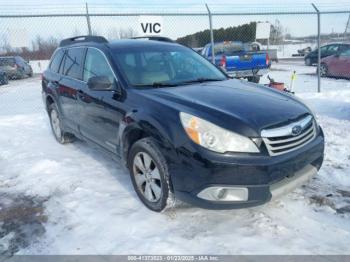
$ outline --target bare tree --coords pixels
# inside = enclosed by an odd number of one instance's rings
[[[276,19],[274,24],[271,25],[270,42],[272,44],[281,44],[283,41],[284,35],[284,31],[283,27],[281,23],[278,19]]]

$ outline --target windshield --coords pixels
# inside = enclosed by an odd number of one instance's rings
[[[225,80],[226,76],[217,68],[204,58],[195,52],[184,47],[178,46],[169,46],[163,47],[155,46],[157,48],[134,48],[120,51],[113,54],[114,58],[122,70],[130,84],[136,87],[147,86],[161,87],[162,86],[174,86],[188,83]]]

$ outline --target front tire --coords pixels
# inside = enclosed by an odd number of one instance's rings
[[[8,83],[8,79],[7,75],[3,75],[3,78],[0,83],[2,85],[7,85]]]
[[[72,142],[74,140],[74,136],[73,135],[68,133],[63,130],[63,126],[62,119],[55,103],[51,103],[53,104],[50,104],[48,110],[50,121],[51,128],[54,136],[57,141],[61,144],[64,144]]]
[[[130,150],[128,160],[128,166],[134,188],[139,198],[143,203],[147,207],[151,210],[156,212],[160,212],[175,203],[173,195],[170,189],[171,188],[170,181],[170,176],[168,170],[168,165],[163,155],[155,142],[152,138],[144,138],[134,143]]]
[[[3,81],[4,85],[7,85],[9,83],[9,79],[7,75],[5,75],[4,78],[4,83]]]

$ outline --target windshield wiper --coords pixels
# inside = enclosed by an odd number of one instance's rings
[[[163,82],[154,82],[151,84],[137,84],[133,86],[138,87],[153,87],[157,88],[166,87],[171,87],[178,86],[178,84]]]
[[[182,83],[186,84],[195,83],[212,82],[217,81],[222,81],[226,79],[209,78],[198,78],[196,79],[190,80],[182,82]]]

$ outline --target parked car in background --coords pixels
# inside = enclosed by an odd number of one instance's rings
[[[270,61],[269,57],[267,53],[262,51],[253,51],[250,44],[244,44],[238,41],[224,41],[226,42],[214,43],[215,64],[220,67],[230,76],[236,78],[244,78],[251,82],[259,83],[260,77],[268,72],[268,68],[270,67]],[[209,42],[202,50],[202,55],[210,61],[212,61],[212,46]]]
[[[5,71],[0,70],[0,85],[4,85],[8,84],[8,77],[6,73],[7,72],[3,72]]]
[[[334,55],[338,53],[346,50],[350,48],[350,44],[342,43],[333,43],[335,44],[331,44],[325,45],[320,48],[321,52],[321,59],[329,56]],[[310,66],[317,63],[318,61],[318,49],[315,49],[304,56],[305,65]]]
[[[308,54],[313,51],[312,50],[312,49],[309,45],[308,47],[300,49],[297,50],[298,54],[298,55],[303,56],[307,55]]]
[[[34,74],[32,68],[26,60],[19,56],[3,56],[5,57],[0,57],[0,69],[6,73],[9,79],[21,79],[26,77],[30,77]]]
[[[267,53],[269,57],[269,61],[272,62],[272,61],[277,63],[279,62],[278,55],[278,51],[276,48],[272,48],[265,46],[258,42],[251,42],[253,43],[248,43],[246,44],[246,48],[248,48],[252,51],[263,51]]]
[[[339,53],[325,58],[321,60],[321,64],[320,69],[321,76],[330,76],[335,77],[350,78],[350,48],[345,51]]]
[[[128,167],[134,188],[141,201],[150,209],[158,212],[172,206],[176,198],[204,208],[217,209],[241,208],[261,205],[307,182],[322,165],[324,150],[324,135],[313,114],[308,107],[295,97],[260,85],[231,79],[214,65],[190,48],[172,42],[127,39],[109,42],[105,38],[96,36],[85,36],[63,40],[52,57],[49,67],[42,75],[42,95],[55,139],[62,144],[70,142],[77,137],[96,145],[113,157],[118,158]]]

